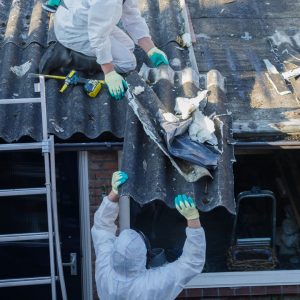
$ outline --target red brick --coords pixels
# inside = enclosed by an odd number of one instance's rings
[[[232,296],[234,295],[234,290],[233,288],[225,287],[223,288],[219,288],[219,295],[223,297]]]
[[[192,297],[193,298],[198,298],[203,296],[203,289],[199,289],[197,288],[195,289],[186,289],[181,292],[179,296],[180,297],[183,299],[187,299]]]
[[[290,286],[282,286],[282,294],[285,295],[297,294],[298,292],[298,287],[297,285],[294,285]]]
[[[250,287],[250,292],[252,296],[255,295],[265,295],[269,294],[267,292],[267,287],[263,286],[258,286],[254,287]]]
[[[206,288],[204,289],[203,290],[203,297],[217,297],[219,293],[219,292],[218,288]]]
[[[281,286],[268,286],[266,287],[267,291],[267,295],[280,295],[282,290]]]
[[[234,290],[234,296],[239,296],[246,295],[244,296],[250,295],[250,288],[248,287],[240,287],[232,289]]]
[[[89,186],[90,208],[90,215],[91,227],[93,224],[93,220],[95,211],[97,210],[101,202],[103,192],[109,192],[111,188],[111,177],[113,172],[117,170],[118,166],[118,156],[116,151],[105,152],[101,151],[94,151],[88,153],[89,165]],[[93,289],[94,299],[98,299],[97,296],[95,282],[93,276]],[[94,268],[95,256],[93,246],[92,254],[93,270]]]

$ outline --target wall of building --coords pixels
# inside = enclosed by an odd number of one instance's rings
[[[105,194],[109,192],[111,188],[111,177],[114,171],[118,170],[118,153],[115,151],[92,151],[88,153],[89,167],[89,183],[90,205],[90,212],[91,226],[92,226],[94,214],[101,202],[103,194]],[[95,283],[94,276],[94,269],[95,255],[93,247],[92,248],[93,277],[93,287],[94,299],[98,299]]]
[[[300,299],[300,286],[271,286],[267,287],[255,287],[223,288],[189,289],[184,290],[177,299],[225,299],[233,298],[237,300],[240,299],[248,299],[249,296],[252,299],[270,299],[270,295],[274,299]],[[92,151],[88,153],[89,163],[89,183],[90,205],[91,227],[92,225],[94,214],[101,202],[103,194],[105,194],[109,192],[111,188],[111,177],[113,172],[118,169],[118,153],[115,151]],[[98,299],[94,278],[94,270],[95,254],[92,246],[93,277],[93,284],[94,300]],[[285,294],[285,298],[281,296]]]

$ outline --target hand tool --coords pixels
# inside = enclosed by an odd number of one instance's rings
[[[76,70],[72,70],[67,76],[50,75],[44,74],[36,74],[32,73],[28,76],[33,77],[43,76],[46,78],[48,78],[60,80],[64,80],[65,81],[63,86],[61,87],[60,92],[62,93],[71,85],[83,84],[83,87],[86,94],[90,97],[95,98],[98,94],[102,88],[102,87],[105,82],[104,80],[88,79],[80,77],[79,76],[77,71]]]

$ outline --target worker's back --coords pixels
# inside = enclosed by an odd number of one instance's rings
[[[120,20],[122,13],[122,1],[114,1],[112,5],[111,1],[103,0],[97,0],[93,1],[93,5],[92,7],[89,0],[80,0],[76,1],[72,0],[64,0],[64,4],[60,5],[55,15],[54,27],[56,38],[57,36],[58,41],[66,47],[90,56],[95,56],[95,55],[90,46],[90,39],[89,32],[93,27],[91,26],[91,9],[97,15],[97,19],[93,18],[92,23],[96,20],[98,24],[92,24],[98,26],[98,31],[104,30],[106,26],[110,26],[112,22],[115,26]]]
[[[194,236],[191,242],[197,246],[197,248],[193,245],[190,250],[190,244],[186,252],[193,251],[189,253],[191,257],[191,262],[183,257],[172,263],[153,269],[146,269],[146,246],[140,235],[135,230],[124,230],[119,237],[115,239],[108,259],[101,259],[101,257],[97,257],[96,266],[96,280],[98,293],[101,299],[110,300],[133,300],[137,299],[148,300],[173,300],[180,292],[188,281],[194,276],[202,270],[205,256],[204,233],[203,228],[197,229],[187,229],[188,236],[190,231]]]

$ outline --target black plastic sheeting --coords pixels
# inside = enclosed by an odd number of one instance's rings
[[[217,170],[213,172],[214,180],[209,179],[201,180],[195,183],[190,183],[184,179],[172,165],[170,161],[144,131],[143,127],[130,107],[127,100],[115,101],[109,96],[106,89],[102,90],[97,98],[91,99],[84,94],[81,86],[71,87],[64,94],[60,94],[58,90],[62,83],[54,80],[46,80],[46,88],[49,132],[62,140],[67,140],[79,133],[87,141],[101,137],[105,133],[110,133],[119,138],[124,138],[123,167],[129,174],[131,180],[123,189],[122,193],[133,197],[134,200],[142,204],[158,199],[163,201],[172,207],[174,196],[178,193],[188,193],[197,200],[198,207],[202,210],[207,211],[219,205],[225,206],[230,212],[234,212],[233,180],[232,171],[232,158],[230,153],[226,159],[223,153]],[[28,77],[28,73],[37,73],[39,61],[47,46],[48,42],[53,40],[48,14],[41,9],[42,0],[6,0],[0,2],[0,99],[8,98],[31,97],[37,96],[33,90],[33,83],[37,81]],[[181,49],[173,42],[177,36],[183,33],[183,22],[177,0],[141,0],[140,6],[149,26],[155,43],[167,53],[173,69],[180,70],[190,67],[188,51]],[[26,136],[36,140],[41,138],[41,122],[39,104],[24,104],[20,105],[0,105],[0,138],[7,142],[17,141]],[[161,80],[153,86],[153,90],[170,112],[174,109],[175,96],[182,96],[191,97],[195,96],[195,91],[188,82],[183,86],[173,86]],[[150,63],[141,50],[137,49],[136,54],[140,67],[142,62]],[[141,78],[134,72],[127,78],[130,83],[138,82]],[[180,59],[176,63],[172,64],[174,58]],[[232,145],[225,151],[232,151]]]

